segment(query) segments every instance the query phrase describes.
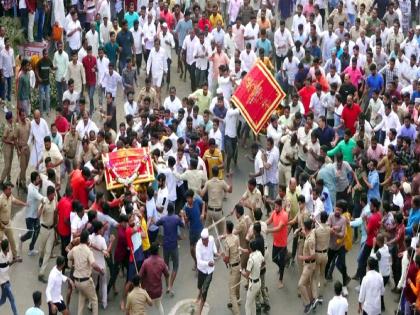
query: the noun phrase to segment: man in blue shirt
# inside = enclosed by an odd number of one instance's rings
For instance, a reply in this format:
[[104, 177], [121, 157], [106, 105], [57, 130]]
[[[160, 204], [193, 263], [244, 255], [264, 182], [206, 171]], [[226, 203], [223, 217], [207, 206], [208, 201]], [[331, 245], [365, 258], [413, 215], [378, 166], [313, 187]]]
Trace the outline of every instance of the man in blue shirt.
[[132, 57], [134, 53], [134, 39], [132, 34], [128, 29], [128, 23], [125, 19], [122, 23], [122, 28], [120, 32], [119, 32], [117, 36], [116, 41], [119, 47], [119, 73], [122, 74], [122, 70], [125, 68], [127, 61], [128, 58], [132, 58]]
[[267, 39], [266, 30], [264, 29], [262, 29], [260, 33], [260, 38], [257, 40], [256, 45], [256, 50], [258, 53], [260, 47], [264, 49], [264, 56], [267, 57], [271, 57], [272, 51], [272, 43]]
[[190, 252], [194, 262], [195, 269], [197, 264], [195, 253], [196, 244], [200, 237], [201, 232], [203, 228], [202, 220], [204, 219], [204, 213], [205, 209], [203, 201], [198, 197], [194, 197], [194, 191], [190, 189], [186, 191], [186, 203], [182, 212], [181, 213], [185, 221], [189, 223]]
[[180, 20], [177, 24], [175, 28], [176, 52], [178, 56], [178, 70], [181, 70], [181, 74], [185, 73], [184, 72], [183, 61], [182, 63], [181, 53], [180, 53], [182, 49], [184, 40], [187, 35], [193, 28], [192, 22], [190, 18], [190, 12], [191, 11], [187, 10], [184, 15], [184, 18]]
[[178, 227], [184, 227], [184, 219], [182, 216], [181, 218], [175, 214], [175, 208], [173, 203], [169, 203], [167, 209], [168, 215], [161, 218], [156, 224], [158, 226], [163, 226], [163, 231], [164, 235], [163, 240], [163, 248], [164, 260], [169, 269], [169, 265], [170, 259], [172, 262], [172, 272], [170, 278], [169, 283], [170, 284], [166, 283], [167, 287], [167, 293], [173, 296], [173, 286], [176, 276], [179, 264], [178, 241]]
[[368, 188], [368, 192], [367, 195], [368, 199], [368, 203], [374, 198], [378, 200], [380, 200], [379, 184], [379, 175], [377, 171], [377, 161], [375, 160], [371, 160], [368, 164], [369, 171], [368, 176], [368, 182], [366, 183]]
[[377, 68], [375, 64], [371, 64], [369, 70], [370, 68], [371, 73], [368, 77], [366, 83], [368, 91], [368, 99], [370, 99], [371, 98], [374, 91], [382, 91], [382, 90], [384, 86], [384, 81], [382, 75], [378, 74], [377, 72]]
[[399, 136], [405, 137], [410, 139], [412, 144], [413, 143], [414, 143], [416, 139], [417, 133], [415, 125], [411, 124], [411, 117], [409, 114], [404, 117], [404, 123], [401, 128], [398, 135]]
[[416, 234], [418, 231], [414, 231], [413, 229], [414, 225], [419, 224], [420, 222], [420, 196], [415, 196], [413, 199], [412, 204], [412, 208], [409, 213], [408, 221], [406, 227], [406, 232], [405, 230], [406, 235], [412, 236]]
[[129, 11], [125, 13], [124, 18], [127, 21], [128, 25], [128, 29], [130, 29], [134, 26], [134, 22], [139, 20], [139, 16], [137, 12], [134, 11], [134, 2], [131, 2], [129, 6]]

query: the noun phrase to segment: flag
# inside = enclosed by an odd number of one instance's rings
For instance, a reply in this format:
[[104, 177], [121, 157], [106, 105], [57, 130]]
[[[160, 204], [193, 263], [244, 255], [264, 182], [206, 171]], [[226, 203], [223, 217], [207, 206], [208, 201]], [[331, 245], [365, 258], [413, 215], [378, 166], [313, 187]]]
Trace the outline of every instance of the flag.
[[258, 134], [278, 107], [286, 95], [264, 63], [260, 59], [246, 75], [232, 97], [232, 100], [236, 106], [240, 109], [242, 115], [252, 129], [255, 134]]

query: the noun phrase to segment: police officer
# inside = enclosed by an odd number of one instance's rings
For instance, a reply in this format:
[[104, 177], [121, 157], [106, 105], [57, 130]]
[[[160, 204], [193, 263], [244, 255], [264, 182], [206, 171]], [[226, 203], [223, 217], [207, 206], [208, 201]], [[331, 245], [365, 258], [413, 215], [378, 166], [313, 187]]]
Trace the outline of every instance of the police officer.
[[233, 232], [233, 233], [239, 237], [240, 247], [246, 251], [242, 251], [240, 260], [241, 262], [241, 268], [244, 269], [246, 268], [248, 259], [248, 254], [246, 250], [248, 249], [248, 242], [246, 238], [247, 233], [252, 222], [250, 218], [246, 215], [244, 213], [244, 207], [239, 204], [236, 204], [234, 210], [235, 214], [237, 219], [238, 219], [238, 224], [235, 228]]
[[230, 302], [228, 303], [228, 307], [231, 308], [234, 315], [240, 315], [240, 310], [238, 305], [238, 301], [240, 298], [240, 285], [237, 284], [241, 281], [240, 266], [240, 259], [239, 240], [238, 236], [232, 233], [233, 231], [234, 225], [232, 221], [228, 220], [226, 223], [226, 230], [227, 234], [225, 240], [226, 245], [223, 259], [226, 264], [230, 266], [229, 279], [229, 284]]
[[21, 206], [27, 206], [26, 203], [15, 198], [12, 194], [12, 187], [15, 187], [9, 182], [5, 182], [3, 185], [3, 192], [0, 196], [0, 240], [2, 240], [5, 234], [9, 242], [14, 262], [22, 262], [21, 256], [18, 256], [13, 230], [11, 226], [11, 213], [12, 203]]
[[328, 214], [324, 210], [320, 215], [320, 222], [315, 229], [315, 240], [316, 262], [315, 273], [314, 280], [315, 284], [321, 284], [318, 293], [317, 302], [322, 303], [323, 301], [323, 294], [325, 279], [325, 269], [328, 259], [328, 254], [327, 254], [329, 246], [331, 229], [326, 223], [328, 219]]
[[82, 315], [86, 298], [91, 302], [92, 310], [92, 315], [98, 315], [98, 300], [94, 282], [91, 276], [92, 268], [99, 272], [102, 275], [104, 275], [104, 270], [98, 266], [95, 262], [93, 254], [88, 245], [89, 233], [87, 230], [83, 230], [80, 235], [80, 244], [71, 249], [68, 254], [68, 259], [73, 263], [74, 269], [73, 275], [75, 286], [79, 292], [78, 313]]
[[42, 282], [47, 283], [46, 279], [44, 278], [47, 265], [51, 256], [55, 238], [55, 224], [56, 206], [57, 208], [56, 190], [54, 186], [47, 186], [47, 201], [42, 203], [38, 211], [38, 215], [40, 218], [40, 234], [38, 240], [39, 245], [40, 261], [39, 261], [41, 266], [39, 271], [38, 280]]
[[21, 188], [27, 192], [26, 183], [26, 171], [28, 166], [30, 155], [30, 150], [28, 145], [28, 141], [30, 134], [31, 124], [30, 120], [26, 116], [25, 111], [21, 110], [19, 113], [19, 119], [16, 124], [15, 131], [15, 137], [17, 153], [19, 158], [20, 173], [18, 181], [19, 188]]
[[3, 183], [6, 178], [10, 182], [10, 178], [11, 168], [15, 143], [15, 126], [13, 122], [13, 117], [12, 112], [6, 112], [6, 123], [4, 126], [3, 136], [2, 139], [3, 145], [4, 167], [0, 179], [0, 183]]
[[298, 289], [301, 295], [301, 297], [305, 306], [304, 313], [307, 314], [312, 311], [315, 306], [314, 299], [317, 295], [316, 291], [317, 289], [317, 285], [314, 280], [314, 276], [316, 264], [315, 239], [315, 234], [312, 228], [313, 221], [307, 217], [304, 221], [304, 231], [305, 238], [303, 246], [303, 251], [302, 255], [297, 256], [299, 260], [303, 261], [303, 270], [298, 283]]
[[257, 248], [257, 244], [255, 240], [250, 242], [250, 247], [251, 253], [248, 260], [246, 270], [241, 270], [241, 274], [249, 281], [247, 294], [246, 299], [245, 309], [246, 315], [256, 315], [256, 298], [261, 288], [261, 283], [260, 278], [261, 268], [265, 262], [262, 254]]

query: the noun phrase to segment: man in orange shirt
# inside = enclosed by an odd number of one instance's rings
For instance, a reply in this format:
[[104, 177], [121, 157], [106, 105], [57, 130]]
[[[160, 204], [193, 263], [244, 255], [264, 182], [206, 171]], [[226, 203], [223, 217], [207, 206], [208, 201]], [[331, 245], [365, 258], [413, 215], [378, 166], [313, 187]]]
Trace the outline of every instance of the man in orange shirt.
[[288, 214], [282, 206], [282, 200], [278, 198], [275, 202], [275, 207], [269, 219], [266, 221], [267, 225], [272, 224], [273, 227], [267, 228], [267, 233], [272, 233], [273, 237], [272, 260], [279, 268], [279, 278], [278, 287], [279, 289], [283, 288], [283, 277], [286, 260], [287, 252], [287, 246], [288, 224]]

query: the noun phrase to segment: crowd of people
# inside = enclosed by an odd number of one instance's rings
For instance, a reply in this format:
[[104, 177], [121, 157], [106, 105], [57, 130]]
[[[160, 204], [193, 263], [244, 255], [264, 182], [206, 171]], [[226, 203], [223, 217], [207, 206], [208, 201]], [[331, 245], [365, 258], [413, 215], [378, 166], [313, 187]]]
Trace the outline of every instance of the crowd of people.
[[[311, 0], [257, 1], [243, 0], [182, 2], [101, 0], [68, 1], [6, 0], [0, 2], [0, 16], [19, 17], [27, 41], [44, 43], [42, 54], [28, 58], [18, 55], [5, 27], [0, 27], [0, 97], [5, 116], [2, 138], [3, 163], [0, 181], [3, 192], [0, 196], [0, 306], [9, 300], [13, 314], [18, 314], [9, 274], [11, 264], [22, 262], [23, 245], [29, 242], [27, 255], [39, 257], [38, 281], [47, 284], [45, 296], [49, 314], [68, 313], [73, 292], [78, 292], [78, 315], [83, 313], [87, 299], [93, 315], [108, 307], [109, 295], [120, 291], [119, 273], [125, 273], [119, 308], [128, 315], [144, 315], [150, 305], [163, 315], [162, 296], [173, 296], [180, 257], [178, 239], [189, 238], [192, 263], [197, 274], [196, 314], [202, 314], [218, 259], [229, 267], [228, 306], [235, 315], [240, 314], [241, 287], [246, 289], [245, 315], [271, 310], [265, 269], [278, 266], [278, 290], [271, 295], [281, 295], [285, 268], [296, 264], [297, 290], [306, 315], [324, 302], [323, 295], [336, 267], [343, 277], [333, 285], [335, 296], [328, 302], [328, 315], [343, 315], [349, 312], [347, 283], [358, 281], [358, 313], [378, 315], [388, 306], [405, 315], [420, 313], [420, 132], [420, 2], [413, 0], [369, 0], [363, 1]], [[257, 60], [265, 64], [287, 95], [267, 122], [264, 135], [253, 135], [246, 119], [230, 98]], [[108, 152], [148, 146], [156, 180], [149, 183], [107, 190], [103, 157]], [[232, 211], [223, 204], [232, 191], [235, 172], [246, 172], [250, 179]], [[25, 208], [25, 233], [18, 234], [12, 222], [12, 204]], [[357, 245], [357, 273], [348, 275], [345, 255]], [[40, 315], [43, 293], [37, 290], [33, 295], [34, 305], [25, 314]], [[191, 92], [181, 97], [177, 95], [178, 82], [188, 80]], [[255, 166], [251, 172], [241, 168], [240, 152]], [[395, 292], [396, 303], [384, 301], [385, 289]], [[60, 249], [54, 268], [48, 268], [57, 243]], [[39, 103], [35, 107], [30, 97], [37, 92]], [[13, 161], [17, 159], [18, 171], [12, 174]], [[123, 112], [123, 121], [117, 120], [117, 109]], [[67, 290], [62, 294], [62, 284], [68, 282]], [[57, 91], [52, 104], [51, 90]]]

